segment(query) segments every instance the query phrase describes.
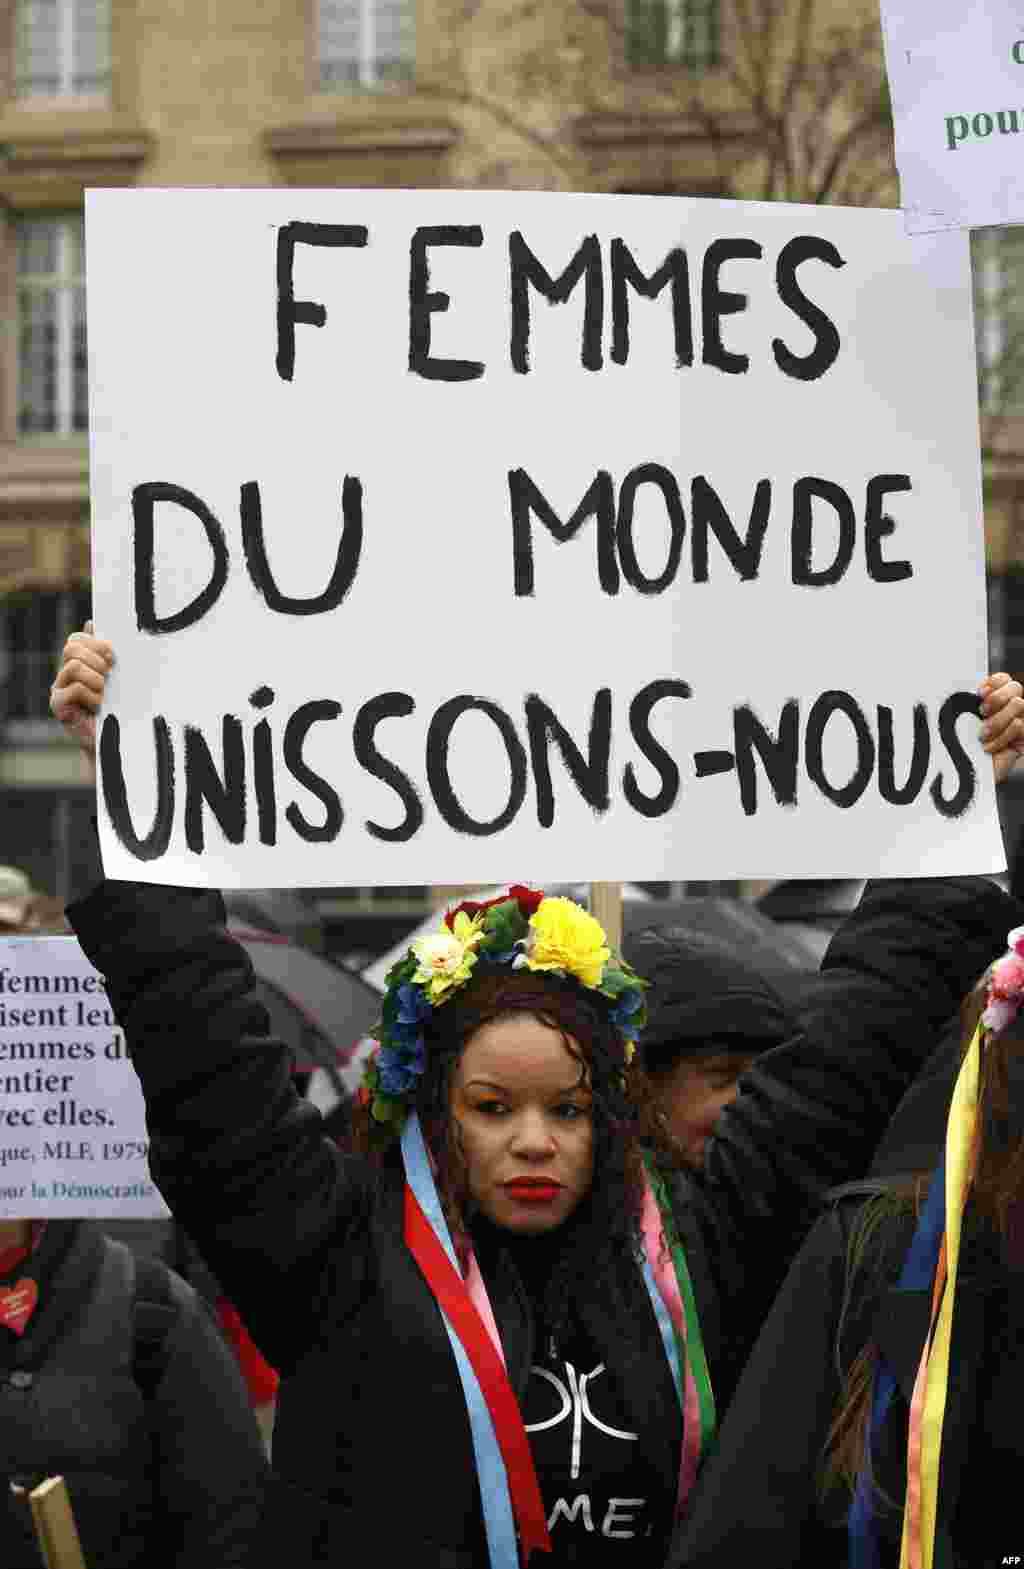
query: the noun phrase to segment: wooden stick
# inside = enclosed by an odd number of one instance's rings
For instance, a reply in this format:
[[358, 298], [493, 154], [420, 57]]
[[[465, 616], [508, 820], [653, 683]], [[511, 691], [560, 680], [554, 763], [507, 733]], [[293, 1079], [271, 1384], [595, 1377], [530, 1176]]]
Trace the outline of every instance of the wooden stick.
[[591, 913], [601, 924], [605, 930], [610, 948], [621, 949], [623, 923], [622, 918], [622, 882], [591, 882], [590, 887], [589, 905]]
[[29, 1502], [38, 1542], [47, 1569], [87, 1569], [63, 1476], [47, 1479], [29, 1494]]

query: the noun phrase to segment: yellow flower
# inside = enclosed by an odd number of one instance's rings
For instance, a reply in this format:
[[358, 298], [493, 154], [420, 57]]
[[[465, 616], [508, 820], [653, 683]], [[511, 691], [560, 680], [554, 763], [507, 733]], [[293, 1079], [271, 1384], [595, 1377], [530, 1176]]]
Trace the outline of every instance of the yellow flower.
[[604, 966], [611, 956], [603, 929], [595, 918], [570, 899], [562, 897], [551, 897], [544, 899], [530, 920], [532, 939], [527, 954], [527, 967], [534, 971], [554, 970], [573, 975], [586, 986], [596, 988], [600, 983]]
[[414, 941], [411, 946], [419, 965], [411, 978], [414, 984], [424, 985], [431, 1002], [435, 1006], [446, 1000], [451, 992], [467, 981], [476, 962], [475, 948], [485, 933], [478, 917], [471, 918], [461, 911], [454, 919], [452, 932], [445, 926], [437, 933]]

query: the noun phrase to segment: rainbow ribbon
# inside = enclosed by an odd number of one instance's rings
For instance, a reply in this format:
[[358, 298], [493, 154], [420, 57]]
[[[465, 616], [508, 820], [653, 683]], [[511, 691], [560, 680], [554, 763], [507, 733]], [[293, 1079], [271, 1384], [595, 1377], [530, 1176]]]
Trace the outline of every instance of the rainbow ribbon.
[[933, 1331], [922, 1352], [911, 1403], [908, 1433], [907, 1491], [899, 1569], [933, 1569], [935, 1545], [940, 1454], [949, 1378], [950, 1348], [964, 1208], [972, 1179], [975, 1156], [982, 1031], [979, 1023], [955, 1086], [948, 1120], [945, 1165], [945, 1196], [946, 1226], [935, 1273], [932, 1312]]
[[[976, 1158], [977, 1112], [981, 1049], [980, 1025], [968, 1049], [953, 1093], [948, 1120], [945, 1149], [934, 1176], [897, 1284], [899, 1290], [922, 1291], [932, 1287], [932, 1306], [928, 1334], [921, 1355], [911, 1399], [908, 1426], [906, 1495], [901, 1543], [900, 1569], [948, 1569], [936, 1563], [936, 1528], [940, 1455], [949, 1377], [950, 1349], [963, 1216]], [[880, 1558], [870, 1482], [866, 1466], [859, 1476], [849, 1515], [849, 1569], [879, 1569]], [[890, 1366], [881, 1358], [875, 1377], [869, 1435], [869, 1452], [875, 1454], [897, 1385]]]
[[[945, 1154], [933, 1176], [914, 1236], [902, 1267], [897, 1290], [914, 1292], [927, 1290], [934, 1281], [944, 1227], [945, 1213]], [[880, 1553], [870, 1480], [866, 1467], [859, 1475], [849, 1516], [849, 1569], [880, 1569]], [[881, 1356], [874, 1381], [869, 1442], [871, 1455], [876, 1453], [897, 1386], [895, 1377], [887, 1361]]]
[[716, 1429], [716, 1410], [692, 1283], [667, 1191], [651, 1159], [645, 1156], [646, 1177], [642, 1221], [644, 1247], [643, 1272], [683, 1412], [683, 1434], [676, 1508], [676, 1520], [683, 1519], [700, 1466], [711, 1445]]

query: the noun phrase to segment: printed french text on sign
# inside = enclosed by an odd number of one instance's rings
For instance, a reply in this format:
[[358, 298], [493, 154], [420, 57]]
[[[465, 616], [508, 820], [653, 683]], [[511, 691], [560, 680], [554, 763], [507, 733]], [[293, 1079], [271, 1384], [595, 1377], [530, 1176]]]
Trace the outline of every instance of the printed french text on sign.
[[1024, 223], [1024, 9], [1012, 0], [881, 0], [887, 71], [890, 83], [902, 204], [909, 233]]
[[73, 937], [16, 937], [0, 940], [0, 1216], [19, 1218], [126, 1217], [153, 1218], [168, 1212], [150, 1177], [144, 1107], [138, 1081], [127, 1058], [123, 1034], [117, 1026], [102, 982]]

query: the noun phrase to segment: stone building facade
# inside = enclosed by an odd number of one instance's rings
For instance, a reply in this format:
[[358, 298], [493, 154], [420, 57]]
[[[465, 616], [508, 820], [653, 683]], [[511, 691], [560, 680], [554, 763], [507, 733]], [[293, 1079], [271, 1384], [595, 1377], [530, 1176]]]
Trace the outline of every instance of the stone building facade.
[[[4, 298], [0, 404], [0, 861], [17, 861], [50, 891], [66, 892], [90, 800], [74, 754], [45, 715], [56, 650], [89, 609], [88, 478], [82, 194], [89, 185], [492, 187], [752, 196], [764, 193], [765, 129], [739, 82], [758, 70], [758, 40], [740, 32], [729, 0], [136, 0], [6, 0], [0, 7], [0, 285]], [[995, 504], [1000, 563], [1017, 559], [1015, 467], [1007, 444]], [[817, 0], [821, 35], [856, 12], [858, 0]], [[785, 102], [805, 89], [783, 78], [762, 84]], [[891, 167], [882, 169], [872, 200], [894, 200]], [[787, 22], [782, 0], [758, 0], [768, 13]], [[800, 184], [770, 192], [802, 198]]]

